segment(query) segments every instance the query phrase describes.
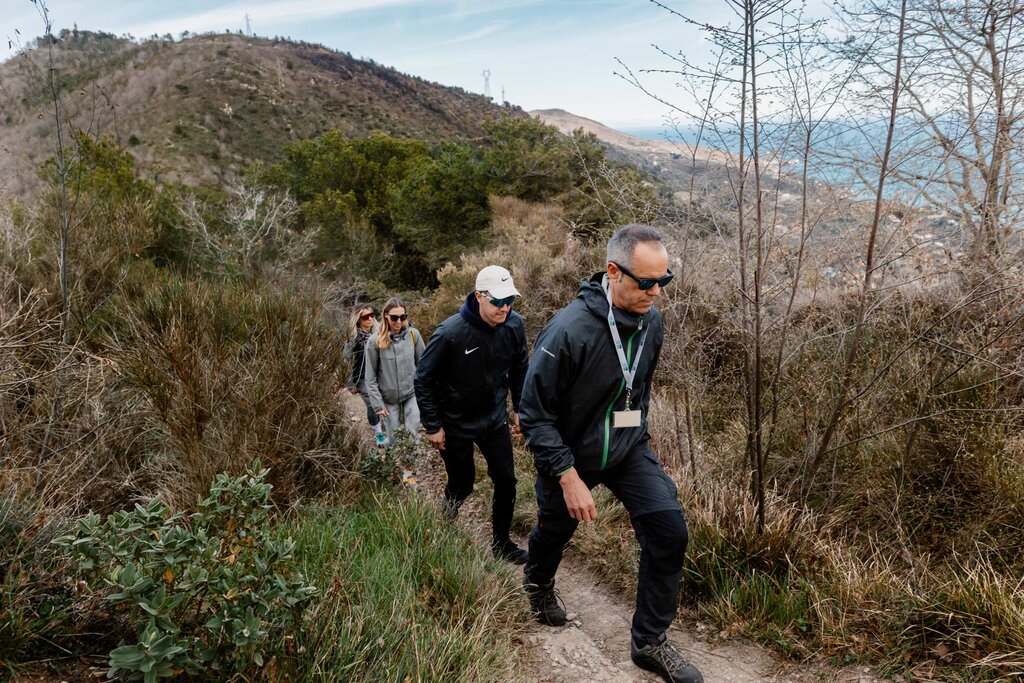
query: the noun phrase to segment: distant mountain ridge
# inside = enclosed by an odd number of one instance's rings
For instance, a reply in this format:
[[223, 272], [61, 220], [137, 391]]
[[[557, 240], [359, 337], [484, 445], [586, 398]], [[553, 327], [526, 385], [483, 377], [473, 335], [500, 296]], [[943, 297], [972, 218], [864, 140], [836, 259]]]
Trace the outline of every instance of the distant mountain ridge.
[[701, 147], [693, 148], [683, 143], [637, 137], [614, 129], [598, 122], [560, 109], [531, 110], [529, 114], [567, 134], [578, 128], [593, 134], [605, 145], [609, 158], [631, 165], [657, 178], [678, 191], [688, 191], [691, 176], [700, 176], [702, 183], [722, 181], [722, 166], [727, 158], [719, 151]]
[[[483, 137], [482, 124], [489, 118], [506, 115], [525, 116], [521, 108], [495, 105], [488, 97], [430, 82], [347, 54], [311, 44], [227, 34], [194, 36], [179, 41], [152, 39], [140, 43], [103, 33], [64, 30], [55, 46], [57, 72], [74, 125], [94, 133], [110, 133], [131, 150], [143, 174], [152, 179], [189, 182], [232, 180], [253, 161], [276, 162], [286, 142], [314, 137], [334, 128], [356, 137], [376, 131], [434, 142]], [[52, 152], [52, 106], [46, 94], [45, 53], [38, 47], [26, 55], [36, 66], [31, 67], [22, 54], [0, 64], [0, 162], [5, 171], [0, 181], [0, 195], [26, 196], [38, 188], [37, 168]]]

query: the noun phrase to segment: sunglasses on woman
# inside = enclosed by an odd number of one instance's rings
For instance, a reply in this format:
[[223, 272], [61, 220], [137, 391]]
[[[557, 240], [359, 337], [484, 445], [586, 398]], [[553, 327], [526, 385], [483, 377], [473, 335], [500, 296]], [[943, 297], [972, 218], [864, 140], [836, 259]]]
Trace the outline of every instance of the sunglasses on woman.
[[488, 292], [480, 292], [494, 307], [501, 308], [507, 306], [511, 307], [516, 297], [515, 295], [510, 296], [503, 298], [495, 298]]
[[373, 318], [374, 317], [374, 313], [373, 312], [369, 312], [359, 316], [359, 320], [361, 321], [365, 321]]
[[670, 283], [674, 276], [671, 270], [668, 270], [667, 274], [660, 278], [640, 278], [635, 275], [626, 268], [618, 263], [612, 262], [625, 274], [636, 282], [640, 290], [645, 291], [650, 289], [656, 285], [663, 288]]
[[408, 319], [409, 315], [404, 313], [402, 314], [388, 314], [388, 318], [393, 322], [403, 322]]

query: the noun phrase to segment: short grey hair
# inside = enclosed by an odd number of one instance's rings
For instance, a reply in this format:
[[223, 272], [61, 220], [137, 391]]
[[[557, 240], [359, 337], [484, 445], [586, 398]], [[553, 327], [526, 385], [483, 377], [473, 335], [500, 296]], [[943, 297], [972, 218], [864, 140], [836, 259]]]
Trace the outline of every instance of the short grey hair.
[[656, 242], [662, 245], [662, 237], [659, 231], [651, 226], [643, 224], [629, 224], [618, 229], [609, 240], [607, 246], [607, 261], [623, 265], [628, 268], [632, 266], [632, 260], [637, 244], [644, 242]]

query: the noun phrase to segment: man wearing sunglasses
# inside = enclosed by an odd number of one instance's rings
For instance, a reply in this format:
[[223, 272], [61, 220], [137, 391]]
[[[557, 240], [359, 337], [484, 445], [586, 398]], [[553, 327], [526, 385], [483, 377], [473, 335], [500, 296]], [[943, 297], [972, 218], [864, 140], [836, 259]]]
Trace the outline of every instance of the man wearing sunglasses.
[[554, 580], [564, 549], [579, 523], [595, 520], [597, 512], [591, 490], [600, 483], [607, 487], [626, 507], [641, 548], [636, 604], [631, 631], [631, 658], [637, 666], [655, 672], [671, 683], [702, 683], [701, 672], [684, 660], [665, 635], [677, 611], [679, 582], [688, 535], [674, 483], [664, 471], [650, 445], [647, 424], [652, 381], [663, 341], [662, 319], [654, 304], [672, 278], [668, 254], [656, 229], [636, 224], [620, 228], [608, 241], [606, 270], [581, 283], [578, 297], [553, 318], [538, 337], [525, 379], [521, 407], [522, 429], [535, 460], [538, 521], [529, 538], [529, 558], [524, 570], [527, 590], [536, 619], [548, 625], [564, 625], [568, 617], [554, 590]]
[[509, 426], [508, 399], [510, 392], [513, 406], [512, 429], [519, 434], [518, 410], [528, 357], [525, 328], [522, 318], [510, 309], [519, 293], [508, 270], [491, 264], [477, 274], [474, 291], [468, 294], [459, 312], [441, 323], [431, 337], [418, 366], [415, 379], [416, 397], [429, 444], [438, 450], [445, 464], [448, 479], [444, 492], [443, 507], [453, 519], [463, 501], [472, 493], [475, 481], [474, 444], [478, 446], [487, 464], [488, 475], [493, 483], [492, 522], [492, 552], [497, 557], [519, 565], [526, 562], [527, 553], [511, 540], [510, 531], [516, 495], [516, 480]]

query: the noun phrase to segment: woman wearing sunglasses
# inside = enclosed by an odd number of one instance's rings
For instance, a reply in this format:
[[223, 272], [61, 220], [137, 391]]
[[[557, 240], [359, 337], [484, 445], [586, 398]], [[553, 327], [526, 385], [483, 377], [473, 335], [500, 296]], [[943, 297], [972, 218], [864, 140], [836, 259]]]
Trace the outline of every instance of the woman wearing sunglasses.
[[420, 417], [415, 395], [414, 380], [417, 365], [424, 349], [424, 343], [420, 332], [409, 325], [407, 310], [403, 302], [396, 298], [390, 298], [384, 307], [380, 329], [367, 342], [364, 357], [364, 368], [367, 391], [372, 408], [382, 418], [388, 442], [393, 442], [395, 433], [402, 426], [418, 439]]
[[365, 348], [368, 341], [377, 330], [378, 326], [373, 309], [365, 305], [357, 305], [352, 311], [349, 322], [351, 333], [351, 338], [344, 348], [344, 355], [351, 358], [352, 368], [346, 387], [352, 394], [358, 394], [362, 399], [367, 409], [367, 421], [375, 433], [382, 433], [383, 428], [379, 417], [371, 405], [365, 380], [364, 357]]

